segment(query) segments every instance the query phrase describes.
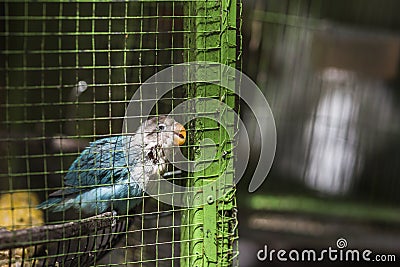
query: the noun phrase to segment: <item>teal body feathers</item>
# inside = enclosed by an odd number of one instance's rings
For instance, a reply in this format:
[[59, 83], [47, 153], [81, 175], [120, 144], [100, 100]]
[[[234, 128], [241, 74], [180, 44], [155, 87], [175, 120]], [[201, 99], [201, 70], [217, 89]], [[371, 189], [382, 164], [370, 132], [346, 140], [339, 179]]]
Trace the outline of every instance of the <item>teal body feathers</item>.
[[113, 210], [120, 214], [125, 214], [139, 203], [140, 203], [148, 180], [151, 175], [161, 174], [166, 170], [169, 152], [174, 145], [180, 145], [185, 142], [186, 134], [184, 127], [172, 119], [165, 117], [151, 118], [143, 123], [133, 135], [109, 137], [92, 142], [73, 162], [64, 178], [64, 188], [50, 194], [48, 200], [38, 205], [38, 209], [47, 209], [54, 212], [60, 212], [72, 208], [80, 210], [89, 215], [93, 215]]

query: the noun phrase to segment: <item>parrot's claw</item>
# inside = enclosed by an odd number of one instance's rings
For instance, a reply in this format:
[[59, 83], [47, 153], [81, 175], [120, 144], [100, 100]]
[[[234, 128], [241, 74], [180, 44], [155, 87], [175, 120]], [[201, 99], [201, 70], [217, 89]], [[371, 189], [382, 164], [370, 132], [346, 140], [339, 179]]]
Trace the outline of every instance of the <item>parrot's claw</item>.
[[164, 178], [167, 178], [179, 176], [183, 173], [182, 172], [181, 170], [173, 170], [175, 171], [165, 172], [163, 175]]
[[116, 211], [114, 210], [112, 210], [112, 222], [111, 226], [114, 227], [117, 223], [117, 215], [118, 215]]

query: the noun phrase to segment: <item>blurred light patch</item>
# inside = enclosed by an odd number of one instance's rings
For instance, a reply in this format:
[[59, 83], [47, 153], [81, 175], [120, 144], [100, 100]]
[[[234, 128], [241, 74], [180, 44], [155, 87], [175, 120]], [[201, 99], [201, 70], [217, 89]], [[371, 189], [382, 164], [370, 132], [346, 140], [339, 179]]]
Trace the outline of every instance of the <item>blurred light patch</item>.
[[357, 168], [357, 160], [362, 160], [362, 156], [357, 157], [357, 147], [358, 130], [356, 121], [358, 117], [359, 111], [360, 100], [355, 98], [351, 90], [348, 86], [353, 84], [351, 73], [346, 71], [333, 68], [330, 68], [323, 72], [322, 78], [323, 82], [330, 82], [332, 87], [325, 92], [319, 103], [314, 116], [307, 122], [304, 136], [308, 139], [310, 152], [309, 161], [306, 168], [305, 177], [305, 181], [307, 185], [321, 191], [334, 194], [347, 192], [350, 187], [353, 175]]

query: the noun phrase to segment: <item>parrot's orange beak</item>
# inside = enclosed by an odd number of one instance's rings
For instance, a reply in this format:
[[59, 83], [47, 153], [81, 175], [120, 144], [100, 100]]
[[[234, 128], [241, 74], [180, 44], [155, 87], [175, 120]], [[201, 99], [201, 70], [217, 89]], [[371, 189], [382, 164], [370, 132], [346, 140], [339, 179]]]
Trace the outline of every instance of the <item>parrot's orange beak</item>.
[[174, 145], [179, 146], [184, 144], [186, 139], [186, 131], [184, 127], [184, 126], [179, 123], [175, 123], [174, 128]]

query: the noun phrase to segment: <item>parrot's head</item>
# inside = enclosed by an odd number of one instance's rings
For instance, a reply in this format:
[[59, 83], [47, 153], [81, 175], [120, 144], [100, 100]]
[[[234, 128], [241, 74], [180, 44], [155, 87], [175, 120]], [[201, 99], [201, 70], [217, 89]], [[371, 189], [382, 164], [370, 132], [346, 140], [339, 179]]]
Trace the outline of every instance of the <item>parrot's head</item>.
[[144, 121], [138, 130], [136, 137], [136, 142], [140, 144], [144, 149], [145, 155], [148, 159], [153, 161], [155, 163], [166, 163], [168, 158], [170, 157], [174, 147], [180, 146], [184, 144], [186, 140], [186, 131], [183, 125], [177, 122], [172, 118], [165, 116], [157, 116]]
[[[155, 117], [151, 117], [142, 123], [130, 140], [129, 146], [128, 163], [131, 167], [131, 172], [136, 180], [145, 187], [150, 176], [156, 174], [162, 175], [167, 169], [168, 162], [172, 162], [174, 153], [176, 152], [175, 148], [184, 144], [186, 140], [186, 131], [183, 125], [171, 118], [166, 116], [159, 116]], [[135, 164], [135, 162], [142, 162], [142, 164]], [[140, 175], [142, 173], [145, 175]]]
[[144, 122], [141, 130], [144, 135], [144, 139], [145, 143], [151, 143], [155, 144], [164, 148], [168, 148], [174, 146], [180, 146], [184, 144], [186, 139], [186, 131], [183, 125], [177, 122], [173, 119], [165, 116], [160, 116], [151, 118]]

